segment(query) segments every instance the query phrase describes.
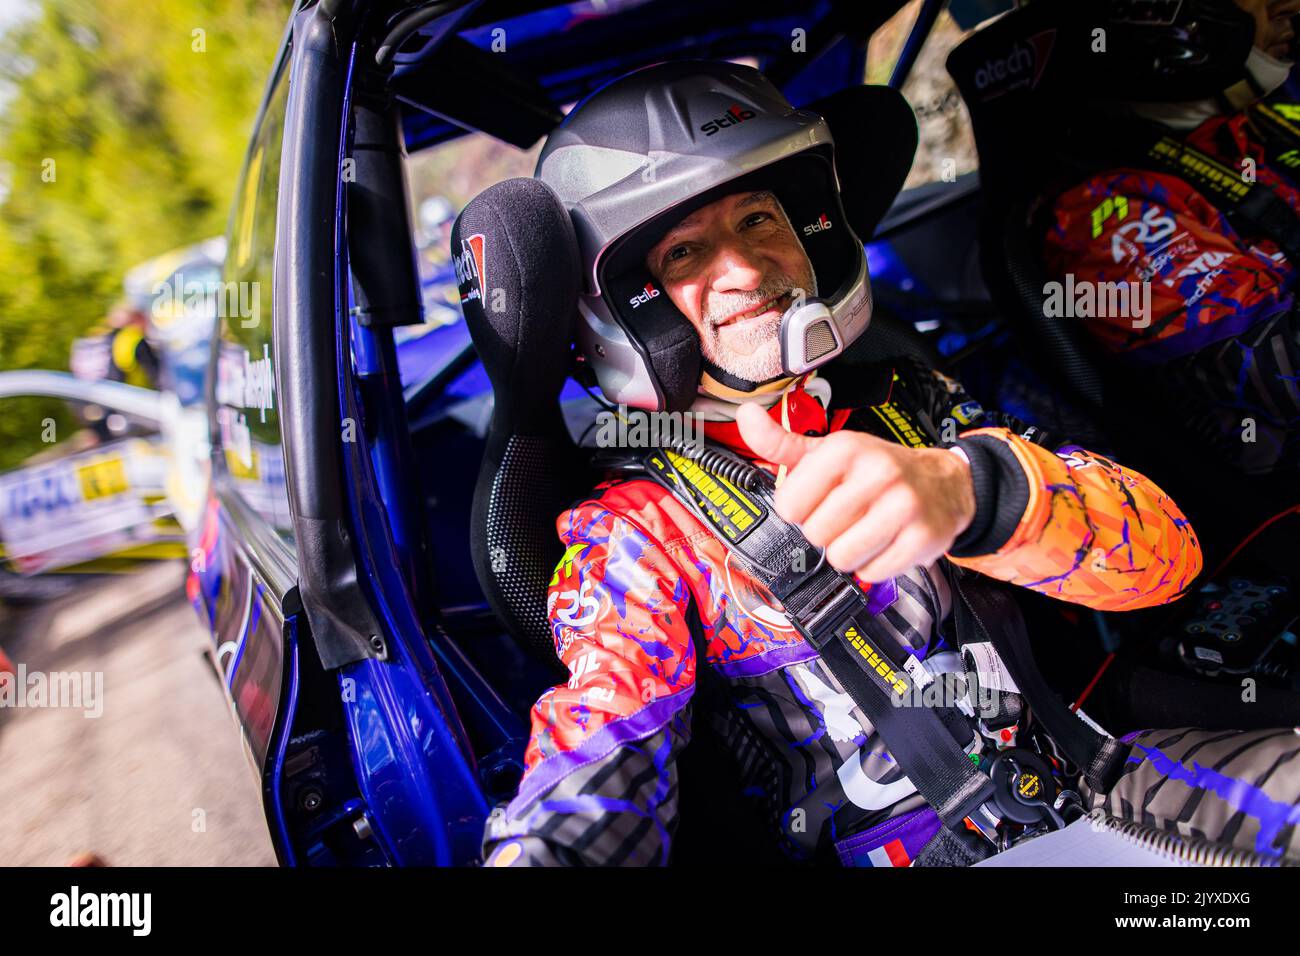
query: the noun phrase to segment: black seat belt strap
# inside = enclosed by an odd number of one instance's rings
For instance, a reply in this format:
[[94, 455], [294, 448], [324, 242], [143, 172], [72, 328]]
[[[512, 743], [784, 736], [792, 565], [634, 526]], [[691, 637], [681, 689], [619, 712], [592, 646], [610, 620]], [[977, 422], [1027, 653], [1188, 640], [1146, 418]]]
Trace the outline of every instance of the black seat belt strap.
[[[938, 709], [924, 706], [893, 637], [869, 608], [865, 594], [852, 578], [831, 568], [795, 527], [778, 517], [772, 504], [772, 477], [736, 457], [710, 449], [696, 452], [699, 462], [676, 450], [655, 450], [644, 457], [645, 470], [713, 529], [744, 565], [781, 603], [789, 620], [818, 652], [824, 664], [880, 734], [895, 761], [948, 828], [960, 829], [968, 817], [987, 825], [994, 821], [980, 809], [993, 797], [993, 782], [972, 761], [959, 741], [962, 731], [958, 722], [945, 720]], [[811, 556], [806, 566], [800, 556]]]

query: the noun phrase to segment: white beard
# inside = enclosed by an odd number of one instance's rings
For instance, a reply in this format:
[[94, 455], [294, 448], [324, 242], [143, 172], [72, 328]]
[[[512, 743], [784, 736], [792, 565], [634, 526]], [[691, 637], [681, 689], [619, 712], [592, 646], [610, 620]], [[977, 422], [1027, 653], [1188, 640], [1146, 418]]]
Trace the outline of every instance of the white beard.
[[750, 382], [764, 382], [777, 377], [782, 373], [781, 355], [779, 334], [782, 316], [777, 314], [771, 320], [753, 324], [746, 328], [731, 335], [732, 342], [739, 340], [738, 348], [745, 350], [747, 354], [723, 346], [717, 329], [711, 327], [701, 340], [701, 352], [709, 362], [731, 375]]
[[806, 275], [798, 278], [781, 275], [765, 278], [759, 289], [749, 292], [711, 296], [707, 314], [703, 317], [701, 336], [701, 351], [705, 359], [728, 374], [750, 382], [764, 382], [779, 377], [783, 372], [781, 357], [780, 330], [783, 314], [775, 315], [769, 319], [729, 333], [728, 337], [743, 352], [723, 344], [720, 330], [716, 323], [727, 316], [759, 304], [778, 295], [800, 289], [810, 296], [817, 295], [816, 282], [810, 263], [806, 263]]

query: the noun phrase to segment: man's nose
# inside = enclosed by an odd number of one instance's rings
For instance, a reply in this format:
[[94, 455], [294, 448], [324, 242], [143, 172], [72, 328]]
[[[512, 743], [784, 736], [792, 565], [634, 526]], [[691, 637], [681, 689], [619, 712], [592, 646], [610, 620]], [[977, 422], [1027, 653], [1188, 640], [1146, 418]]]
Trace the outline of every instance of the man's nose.
[[720, 293], [742, 291], [753, 291], [761, 285], [764, 275], [764, 269], [759, 259], [752, 252], [733, 242], [728, 242], [717, 249], [712, 271], [713, 279], [711, 285], [712, 291]]

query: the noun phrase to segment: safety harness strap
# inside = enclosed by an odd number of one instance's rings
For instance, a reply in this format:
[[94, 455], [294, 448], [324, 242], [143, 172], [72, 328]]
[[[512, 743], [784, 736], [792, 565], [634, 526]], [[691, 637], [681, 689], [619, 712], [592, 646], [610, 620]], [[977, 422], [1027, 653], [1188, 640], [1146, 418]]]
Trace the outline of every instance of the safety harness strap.
[[968, 816], [986, 824], [993, 822], [981, 809], [992, 798], [993, 784], [962, 748], [962, 738], [973, 739], [973, 733], [952, 716], [946, 720], [939, 709], [924, 706], [905, 663], [900, 663], [898, 644], [869, 606], [868, 597], [854, 579], [833, 569], [793, 525], [778, 517], [772, 504], [773, 481], [769, 475], [729, 453], [713, 448], [690, 451], [659, 449], [647, 453], [644, 462], [646, 472], [692, 510], [714, 532], [781, 603], [789, 620], [818, 652], [827, 667], [881, 735], [895, 761], [948, 828], [962, 829]]
[[914, 693], [912, 678], [899, 668], [887, 649], [892, 639], [875, 615], [861, 611], [834, 628], [800, 629], [843, 688], [868, 717], [900, 767], [948, 828], [961, 829], [967, 817], [975, 817], [992, 796], [993, 782], [977, 768], [953, 734], [959, 727], [944, 721], [938, 708], [925, 707]]
[[1293, 185], [1300, 185], [1300, 127], [1300, 104], [1287, 102], [1268, 102], [1262, 101], [1253, 105], [1250, 110], [1251, 127], [1263, 143], [1266, 159], [1271, 170], [1281, 174]]

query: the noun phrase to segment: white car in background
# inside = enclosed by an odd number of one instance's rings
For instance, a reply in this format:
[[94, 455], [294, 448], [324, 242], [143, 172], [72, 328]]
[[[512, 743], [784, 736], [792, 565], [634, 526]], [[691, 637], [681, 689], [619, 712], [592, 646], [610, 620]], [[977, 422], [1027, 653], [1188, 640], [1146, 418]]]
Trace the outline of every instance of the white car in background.
[[88, 381], [64, 372], [24, 370], [0, 373], [0, 399], [22, 396], [54, 397], [82, 406], [96, 406], [108, 417], [118, 416], [124, 437], [96, 444], [90, 432], [82, 432], [0, 476], [0, 597], [43, 597], [51, 588], [25, 585], [19, 580], [54, 573], [101, 573], [134, 570], [147, 561], [180, 559], [187, 555], [186, 532], [198, 522], [199, 499], [195, 490], [204, 487], [208, 450], [206, 418], [200, 408], [183, 408], [175, 395], [108, 381]]

